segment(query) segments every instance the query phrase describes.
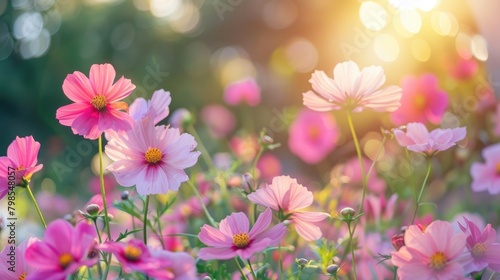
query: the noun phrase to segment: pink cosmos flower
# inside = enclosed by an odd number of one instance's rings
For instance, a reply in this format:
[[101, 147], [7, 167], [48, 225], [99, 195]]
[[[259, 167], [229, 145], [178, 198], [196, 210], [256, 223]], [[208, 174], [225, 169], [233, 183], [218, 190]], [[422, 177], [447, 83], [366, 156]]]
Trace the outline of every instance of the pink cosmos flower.
[[330, 214], [318, 212], [305, 212], [304, 208], [309, 207], [313, 202], [313, 194], [305, 187], [297, 183], [297, 180], [286, 176], [273, 177], [272, 184], [267, 184], [248, 195], [248, 199], [254, 203], [274, 210], [280, 212], [280, 217], [285, 217], [293, 223], [298, 234], [308, 241], [312, 241], [321, 238], [322, 234], [320, 228], [315, 224], [330, 216]]
[[112, 172], [119, 184], [126, 187], [136, 186], [137, 191], [140, 195], [144, 195], [166, 193], [170, 190], [177, 191], [181, 183], [187, 181], [188, 177], [183, 169], [193, 166], [195, 164], [200, 153], [193, 151], [197, 144], [192, 136], [186, 133], [180, 134], [178, 129], [161, 126], [155, 127], [151, 115], [143, 118], [130, 130], [124, 134], [112, 139], [106, 146], [105, 153], [115, 162], [106, 168]]
[[466, 59], [461, 56], [459, 56], [458, 60], [451, 71], [452, 76], [457, 79], [461, 80], [465, 80], [469, 79], [473, 77], [477, 74], [479, 67], [479, 65], [477, 61], [473, 58]]
[[410, 123], [406, 125], [406, 133], [401, 129], [395, 129], [394, 134], [398, 143], [402, 146], [413, 152], [420, 153], [431, 156], [440, 151], [446, 150], [455, 145], [459, 141], [465, 138], [466, 134], [466, 127], [461, 127], [450, 129], [435, 129], [430, 132], [427, 129], [422, 123]]
[[[25, 279], [32, 274], [37, 270], [37, 268], [29, 265], [25, 260], [25, 253], [26, 249], [30, 247], [34, 243], [40, 241], [35, 236], [24, 241], [18, 246], [12, 251], [10, 247], [14, 245], [6, 245], [0, 254], [0, 279], [7, 280], [14, 280]], [[11, 267], [15, 267], [15, 271], [8, 270]], [[11, 259], [12, 255], [15, 259], [13, 262]]]
[[500, 144], [496, 144], [487, 147], [483, 149], [482, 154], [485, 161], [484, 163], [475, 162], [471, 166], [470, 172], [472, 179], [471, 187], [474, 192], [487, 191], [491, 194], [495, 195], [500, 193]]
[[240, 212], [231, 214], [220, 222], [219, 229], [214, 228], [208, 225], [203, 226], [198, 236], [201, 242], [202, 242], [210, 247], [201, 248], [199, 252], [198, 257], [204, 260], [210, 260], [214, 259], [225, 260], [239, 256], [244, 259], [248, 259], [254, 254], [262, 251], [266, 248], [272, 246], [277, 246], [280, 240], [286, 232], [286, 227], [281, 223], [274, 226], [268, 229], [272, 219], [272, 211], [268, 207], [264, 212], [260, 214], [251, 230], [249, 228], [249, 221], [246, 215]]
[[401, 107], [390, 115], [394, 124], [399, 125], [409, 122], [424, 122], [428, 121], [434, 124], [438, 124], [440, 123], [449, 103], [448, 95], [443, 91], [438, 88], [438, 80], [434, 75], [426, 74], [418, 78], [410, 76], [404, 79], [402, 83], [403, 91], [403, 95], [401, 101]]
[[[187, 253], [183, 252], [171, 252], [164, 250], [151, 250], [151, 253], [154, 258], [160, 262], [160, 264], [156, 270], [149, 273], [150, 276], [156, 279], [162, 279], [185, 280], [197, 280], [197, 272], [195, 264], [195, 261], [192, 256]], [[167, 270], [171, 275], [166, 279], [164, 275]]]
[[305, 162], [311, 164], [317, 163], [327, 157], [331, 151], [335, 148], [337, 140], [339, 139], [339, 130], [334, 119], [330, 114], [322, 112], [317, 112], [304, 108], [299, 113], [294, 121], [290, 126], [289, 131], [289, 136], [288, 145], [292, 153], [296, 155]]
[[465, 266], [465, 270], [468, 272], [480, 271], [487, 267], [491, 268], [497, 272], [500, 272], [500, 243], [495, 242], [496, 240], [496, 232], [489, 223], [481, 232], [478, 226], [464, 217], [465, 222], [465, 226], [459, 223], [461, 230], [468, 235], [466, 241], [467, 248], [471, 256], [471, 262]]
[[240, 136], [236, 135], [230, 139], [229, 144], [231, 149], [237, 158], [247, 163], [253, 161], [253, 160], [257, 154], [259, 149], [259, 145], [254, 135], [248, 135]]
[[170, 92], [161, 89], [154, 92], [151, 100], [146, 100], [143, 98], [136, 98], [131, 104], [129, 109], [129, 113], [136, 122], [151, 112], [154, 117], [154, 124], [157, 124], [168, 116], [169, 112], [169, 107], [171, 100]]
[[254, 79], [248, 78], [243, 80], [237, 81], [227, 86], [224, 93], [224, 101], [229, 105], [237, 105], [243, 102], [250, 106], [255, 106], [259, 104], [261, 100], [261, 90], [259, 86]]
[[465, 234], [461, 233], [453, 234], [452, 226], [448, 222], [442, 221], [434, 221], [423, 232], [418, 226], [410, 225], [406, 231], [404, 239], [405, 245], [396, 252], [392, 252], [392, 264], [398, 267], [397, 274], [400, 279], [414, 279], [417, 274], [419, 279], [465, 279], [464, 265], [466, 260], [462, 257], [465, 249], [466, 238]]
[[133, 124], [133, 118], [122, 110], [126, 111], [128, 107], [126, 103], [119, 101], [130, 95], [135, 88], [129, 79], [126, 79], [122, 76], [117, 82], [113, 84], [116, 74], [114, 68], [109, 64], [105, 64], [99, 65], [95, 64], [91, 66], [90, 73], [88, 78], [82, 73], [78, 71], [68, 75], [63, 83], [63, 90], [66, 96], [75, 103], [60, 107], [56, 113], [56, 117], [62, 125], [71, 126], [74, 134], [81, 135], [89, 139], [97, 139], [105, 130], [125, 131], [130, 129]]
[[40, 147], [40, 143], [34, 140], [35, 139], [31, 136], [26, 137], [17, 137], [9, 146], [7, 150], [7, 156], [0, 157], [0, 200], [8, 193], [9, 179], [8, 173], [15, 172], [15, 180], [14, 178], [15, 185], [19, 185], [23, 179], [29, 182], [33, 174], [41, 170], [43, 166], [42, 164], [37, 165], [37, 158]]
[[211, 136], [217, 139], [224, 138], [235, 129], [236, 125], [236, 120], [233, 114], [225, 107], [221, 105], [217, 104], [206, 105], [201, 111], [200, 114], [200, 118], [203, 122], [208, 128]]
[[[112, 253], [116, 258], [120, 264], [124, 273], [141, 272], [151, 276], [152, 273], [158, 273], [158, 269], [161, 263], [155, 256], [153, 256], [148, 246], [145, 245], [141, 240], [131, 239], [127, 243], [119, 242], [108, 242], [98, 245], [98, 248], [104, 252]], [[155, 275], [160, 279], [173, 279], [171, 272], [165, 269], [162, 275]]]
[[282, 172], [282, 166], [280, 161], [278, 157], [271, 153], [264, 153], [260, 158], [257, 164], [257, 168], [259, 172], [261, 178], [266, 179], [271, 179], [276, 176], [278, 176], [283, 173]]
[[44, 235], [44, 241], [36, 242], [26, 249], [25, 258], [29, 265], [39, 269], [30, 275], [28, 275], [28, 279], [66, 279], [67, 276], [77, 272], [80, 267], [85, 266], [91, 267], [98, 262], [98, 258], [89, 258], [89, 254], [94, 250], [96, 243], [95, 238], [97, 237], [94, 227], [90, 224], [84, 221], [77, 224], [76, 227], [72, 227], [67, 221], [59, 219], [50, 223], [47, 228]]
[[343, 109], [351, 110], [355, 112], [359, 112], [365, 109], [371, 109], [380, 112], [391, 112], [396, 110], [400, 105], [400, 101], [402, 93], [401, 88], [397, 86], [389, 86], [382, 89], [378, 89], [385, 83], [385, 75], [381, 66], [372, 66], [364, 68], [360, 71], [358, 65], [352, 61], [336, 64], [334, 71], [334, 79], [329, 78], [323, 71], [315, 71], [309, 81], [317, 95], [313, 91], [309, 91], [303, 94], [303, 102], [305, 106], [315, 111], [327, 111]]

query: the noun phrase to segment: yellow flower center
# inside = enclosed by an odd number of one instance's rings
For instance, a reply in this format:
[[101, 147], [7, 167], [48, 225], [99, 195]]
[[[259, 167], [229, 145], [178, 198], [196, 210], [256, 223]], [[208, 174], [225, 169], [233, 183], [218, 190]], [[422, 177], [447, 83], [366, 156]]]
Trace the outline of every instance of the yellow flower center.
[[423, 109], [427, 103], [425, 96], [419, 94], [415, 96], [413, 102], [414, 102], [414, 106], [418, 109]]
[[27, 273], [26, 272], [22, 273], [19, 277], [18, 280], [25, 280], [27, 276]]
[[484, 255], [486, 253], [487, 249], [486, 245], [482, 243], [476, 243], [472, 249], [472, 255], [475, 257], [480, 257]]
[[107, 99], [102, 95], [97, 95], [92, 99], [91, 103], [97, 110], [101, 110], [106, 107], [107, 103]]
[[73, 258], [71, 254], [67, 253], [63, 253], [59, 258], [59, 264], [60, 264], [62, 268], [64, 268], [68, 267], [71, 262], [73, 262]]
[[439, 271], [443, 269], [445, 267], [447, 260], [446, 256], [442, 252], [438, 252], [431, 256], [429, 266], [433, 269], [437, 271]]
[[145, 154], [145, 159], [148, 163], [155, 164], [159, 162], [162, 158], [162, 152], [157, 148], [148, 148], [148, 149]]
[[248, 234], [246, 233], [239, 233], [234, 235], [233, 236], [233, 243], [236, 247], [241, 248], [245, 247], [249, 244], [250, 240], [250, 238]]
[[500, 175], [500, 162], [498, 162], [496, 166], [497, 175]]
[[141, 249], [130, 244], [128, 244], [124, 249], [124, 253], [126, 258], [131, 261], [135, 261], [139, 259], [142, 253], [142, 251]]

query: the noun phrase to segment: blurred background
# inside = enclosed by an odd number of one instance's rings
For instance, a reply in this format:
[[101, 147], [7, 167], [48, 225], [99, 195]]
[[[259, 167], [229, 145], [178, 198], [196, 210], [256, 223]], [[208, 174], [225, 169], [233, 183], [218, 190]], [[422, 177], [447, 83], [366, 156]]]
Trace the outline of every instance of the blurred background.
[[[315, 166], [306, 163], [288, 151], [288, 128], [302, 107], [302, 94], [311, 88], [308, 80], [315, 69], [322, 70], [331, 76], [336, 63], [352, 60], [362, 67], [379, 64], [385, 69], [388, 84], [399, 85], [405, 76], [432, 73], [438, 77], [440, 86], [457, 99], [480, 92], [479, 102], [483, 102], [483, 91], [492, 94], [489, 73], [484, 65], [488, 59], [487, 40], [480, 34], [468, 1], [444, 0], [376, 0], [370, 1], [336, 0], [85, 0], [0, 0], [0, 122], [1, 126], [0, 149], [2, 156], [15, 136], [33, 135], [42, 145], [39, 161], [45, 165], [43, 171], [33, 178], [35, 189], [41, 195], [61, 195], [89, 197], [93, 192], [88, 188], [95, 176], [92, 165], [97, 149], [95, 143], [73, 135], [70, 128], [60, 125], [55, 118], [56, 109], [70, 102], [62, 92], [61, 86], [67, 74], [80, 71], [87, 75], [91, 65], [97, 63], [111, 63], [119, 76], [130, 78], [137, 88], [127, 100], [129, 104], [137, 97], [150, 99], [153, 91], [162, 88], [172, 93], [171, 112], [178, 108], [186, 108], [194, 113], [200, 135], [211, 153], [230, 151], [230, 145], [213, 140], [209, 125], [200, 121], [211, 121], [227, 127], [226, 109], [235, 119], [234, 127], [224, 137], [251, 134], [256, 135], [263, 127], [278, 142], [284, 144], [274, 153], [280, 161], [279, 170], [286, 174], [303, 173], [321, 182], [329, 182], [331, 167], [352, 158], [354, 151], [343, 115], [334, 113], [341, 132], [337, 144], [338, 149]], [[368, 157], [374, 157], [376, 149], [380, 144], [380, 126], [389, 129], [395, 126], [386, 115], [365, 112], [357, 115], [355, 120], [362, 136], [367, 135], [362, 142]], [[223, 94], [227, 85], [244, 78], [254, 78], [261, 89], [262, 101], [256, 107], [224, 105]], [[456, 126], [476, 112], [477, 106], [450, 106], [441, 126]], [[475, 64], [473, 74], [460, 72], [463, 61]], [[222, 104], [224, 113], [204, 109], [214, 104]], [[392, 169], [396, 162], [388, 160], [385, 171]]]

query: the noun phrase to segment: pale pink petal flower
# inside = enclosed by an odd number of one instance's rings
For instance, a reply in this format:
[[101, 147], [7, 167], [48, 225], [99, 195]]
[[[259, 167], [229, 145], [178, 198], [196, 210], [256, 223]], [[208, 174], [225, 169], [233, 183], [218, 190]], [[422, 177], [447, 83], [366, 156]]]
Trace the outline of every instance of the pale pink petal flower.
[[[156, 271], [151, 271], [148, 275], [157, 279], [187, 280], [197, 280], [197, 271], [195, 261], [192, 256], [185, 252], [172, 252], [164, 250], [151, 250], [151, 253], [154, 258], [160, 262]], [[168, 272], [170, 277], [165, 277], [165, 272]]]
[[[38, 269], [32, 266], [27, 263], [25, 259], [25, 255], [26, 249], [30, 247], [34, 243], [39, 241], [39, 239], [35, 237], [31, 237], [20, 244], [17, 247], [9, 244], [5, 246], [0, 255], [0, 279], [5, 280], [15, 280], [24, 279], [34, 273]], [[14, 266], [14, 271], [8, 269]], [[11, 246], [15, 247], [14, 250], [11, 250]], [[14, 260], [10, 260], [13, 255]]]
[[472, 179], [471, 187], [474, 192], [487, 191], [491, 194], [495, 195], [500, 193], [500, 144], [496, 144], [487, 147], [483, 149], [482, 154], [485, 161], [484, 163], [474, 162], [471, 166], [470, 172]]
[[30, 275], [28, 275], [28, 279], [66, 279], [66, 277], [78, 271], [80, 267], [85, 266], [91, 267], [98, 262], [98, 258], [89, 258], [89, 253], [94, 250], [96, 243], [95, 239], [97, 236], [94, 227], [85, 221], [80, 222], [74, 227], [68, 222], [64, 220], [57, 220], [50, 223], [47, 228], [44, 235], [44, 240], [36, 242], [26, 249], [25, 258], [29, 265], [39, 269]]
[[67, 76], [63, 83], [62, 87], [65, 94], [69, 99], [75, 103], [60, 107], [56, 113], [56, 117], [62, 125], [71, 126], [73, 133], [84, 136], [89, 139], [97, 139], [105, 131], [125, 131], [131, 128], [133, 124], [133, 120], [131, 116], [126, 113], [128, 106], [125, 102], [119, 102], [129, 95], [136, 88], [129, 79], [126, 79], [122, 76], [117, 82], [113, 84], [116, 74], [114, 68], [109, 64], [104, 64], [100, 65], [94, 64], [91, 67], [88, 79], [83, 73], [77, 71]]
[[497, 272], [500, 272], [500, 243], [496, 242], [496, 232], [489, 223], [482, 231], [478, 226], [464, 217], [465, 225], [459, 224], [462, 231], [467, 234], [466, 244], [471, 256], [471, 262], [465, 266], [465, 270], [468, 272], [480, 271], [487, 267], [491, 268]]
[[288, 145], [291, 152], [307, 163], [313, 164], [319, 162], [328, 156], [335, 148], [340, 135], [336, 122], [330, 114], [321, 112], [316, 112], [305, 108], [300, 111], [296, 118], [290, 126], [289, 131], [289, 136]]
[[38, 154], [40, 147], [40, 143], [34, 140], [32, 136], [26, 137], [18, 137], [7, 147], [7, 156], [0, 157], [0, 199], [4, 197], [9, 190], [9, 182], [14, 182], [14, 186], [22, 183], [22, 179], [29, 182], [33, 174], [41, 170], [43, 166], [42, 164], [37, 165], [38, 161]]
[[401, 88], [394, 86], [390, 86], [380, 89], [385, 82], [385, 75], [383, 69], [379, 66], [372, 66], [364, 68], [360, 71], [359, 67], [352, 61], [347, 61], [336, 65], [334, 71], [334, 79], [329, 78], [323, 71], [315, 71], [309, 81], [317, 95], [313, 91], [309, 91], [303, 94], [303, 102], [305, 106], [315, 111], [326, 111], [344, 109], [359, 112], [365, 109], [370, 109], [380, 112], [391, 112], [399, 108], [402, 94]]
[[394, 124], [399, 125], [410, 122], [420, 122], [424, 123], [428, 121], [434, 124], [439, 124], [449, 104], [449, 99], [447, 93], [439, 89], [438, 84], [438, 79], [433, 74], [425, 74], [418, 78], [411, 76], [404, 79], [402, 83], [403, 93], [401, 100], [401, 107], [391, 114], [391, 119]]
[[106, 145], [105, 152], [114, 162], [106, 168], [112, 172], [119, 184], [126, 187], [136, 186], [137, 191], [140, 195], [144, 195], [166, 193], [170, 190], [175, 191], [179, 189], [181, 183], [187, 181], [188, 177], [184, 170], [194, 165], [199, 157], [200, 153], [194, 150], [197, 144], [193, 136], [185, 133], [181, 134], [178, 129], [161, 126], [154, 127], [152, 116], [146, 116], [141, 119], [133, 128], [125, 133], [114, 138]]
[[154, 92], [151, 100], [146, 100], [143, 98], [136, 98], [132, 103], [129, 108], [129, 113], [135, 121], [137, 121], [151, 113], [154, 117], [154, 124], [157, 124], [168, 116], [169, 112], [169, 106], [171, 102], [171, 97], [170, 92], [161, 89]]
[[462, 233], [453, 234], [453, 228], [448, 222], [442, 221], [435, 221], [426, 228], [424, 232], [417, 226], [413, 225], [409, 226], [405, 233], [404, 239], [406, 244], [396, 252], [392, 252], [392, 262], [397, 268], [397, 274], [400, 279], [414, 279], [417, 274], [419, 279], [466, 279], [464, 276], [466, 272], [463, 267], [468, 260], [464, 257], [464, 253], [466, 242], [466, 236]]
[[249, 228], [249, 221], [246, 215], [240, 212], [231, 214], [220, 222], [218, 229], [208, 225], [204, 225], [198, 235], [200, 241], [209, 246], [199, 249], [198, 257], [204, 260], [210, 260], [214, 259], [225, 260], [238, 256], [244, 259], [249, 259], [252, 255], [272, 246], [277, 246], [280, 240], [286, 232], [286, 227], [281, 223], [269, 228], [272, 218], [272, 211], [268, 208], [259, 215], [252, 229]]
[[399, 144], [411, 151], [431, 156], [440, 151], [446, 150], [455, 145], [459, 141], [465, 138], [466, 134], [466, 127], [461, 127], [450, 129], [436, 129], [430, 132], [427, 129], [422, 123], [410, 123], [406, 125], [406, 132], [399, 128], [394, 130], [394, 134]]
[[272, 184], [267, 184], [254, 192], [248, 195], [248, 199], [254, 203], [274, 210], [281, 213], [282, 217], [287, 217], [294, 224], [298, 234], [308, 241], [312, 241], [321, 238], [322, 234], [320, 229], [316, 224], [330, 216], [326, 213], [318, 212], [308, 212], [303, 209], [309, 207], [313, 202], [313, 194], [305, 187], [297, 183], [296, 179], [291, 178], [288, 176], [273, 177]]
[[261, 90], [259, 86], [253, 78], [247, 78], [233, 83], [227, 86], [224, 93], [224, 100], [226, 104], [235, 106], [243, 102], [250, 106], [255, 106], [259, 104], [261, 100]]

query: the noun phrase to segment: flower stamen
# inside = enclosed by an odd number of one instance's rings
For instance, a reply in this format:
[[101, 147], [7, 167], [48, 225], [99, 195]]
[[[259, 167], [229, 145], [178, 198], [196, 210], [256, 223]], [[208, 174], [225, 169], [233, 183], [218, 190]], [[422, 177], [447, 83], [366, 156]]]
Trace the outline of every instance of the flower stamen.
[[431, 256], [429, 266], [430, 267], [436, 271], [440, 271], [441, 270], [446, 266], [447, 260], [447, 259], [443, 252], [438, 252]]
[[244, 248], [245, 247], [249, 244], [250, 240], [250, 238], [248, 234], [246, 233], [240, 233], [233, 235], [233, 243], [236, 247], [240, 248]]
[[486, 245], [483, 243], [478, 243], [474, 245], [472, 249], [472, 255], [475, 257], [480, 257], [484, 255], [486, 253], [487, 249]]
[[107, 103], [107, 98], [102, 95], [96, 95], [91, 101], [91, 103], [96, 109], [100, 111], [106, 107]]
[[152, 164], [156, 164], [157, 163], [162, 159], [162, 152], [157, 148], [148, 148], [148, 149], [145, 154], [145, 159], [148, 163]]
[[141, 249], [130, 244], [129, 244], [124, 248], [124, 252], [125, 258], [131, 261], [135, 261], [139, 259], [142, 253], [142, 251]]
[[18, 280], [25, 280], [27, 278], [27, 274], [28, 273], [24, 272], [19, 276]]
[[59, 258], [59, 262], [60, 266], [64, 269], [70, 265], [73, 261], [74, 260], [72, 255], [68, 253], [63, 253]]

